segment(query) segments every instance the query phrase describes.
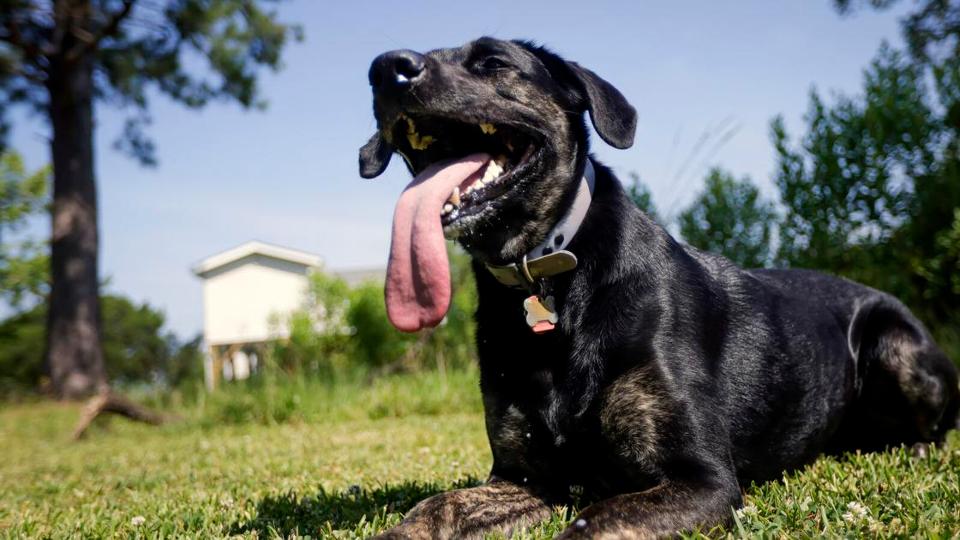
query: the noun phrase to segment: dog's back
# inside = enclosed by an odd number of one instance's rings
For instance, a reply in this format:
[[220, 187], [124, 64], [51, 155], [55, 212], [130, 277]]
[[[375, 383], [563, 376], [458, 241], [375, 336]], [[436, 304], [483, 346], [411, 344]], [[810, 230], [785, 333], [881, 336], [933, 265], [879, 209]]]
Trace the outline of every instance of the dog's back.
[[[744, 323], [730, 336], [741, 341], [730, 346], [732, 358], [744, 357], [728, 395], [750, 395], [751, 403], [727, 403], [731, 413], [747, 420], [731, 433], [738, 448], [738, 474], [742, 480], [762, 480], [777, 477], [784, 466], [804, 464], [821, 451], [877, 450], [886, 446], [942, 439], [946, 431], [958, 425], [960, 402], [956, 371], [951, 361], [941, 352], [921, 322], [894, 296], [846, 279], [811, 270], [795, 269], [759, 269], [741, 270], [719, 256], [690, 250], [693, 256], [731, 292], [733, 310], [741, 309]], [[766, 391], [753, 393], [739, 386], [759, 383], [747, 375], [761, 377]]]

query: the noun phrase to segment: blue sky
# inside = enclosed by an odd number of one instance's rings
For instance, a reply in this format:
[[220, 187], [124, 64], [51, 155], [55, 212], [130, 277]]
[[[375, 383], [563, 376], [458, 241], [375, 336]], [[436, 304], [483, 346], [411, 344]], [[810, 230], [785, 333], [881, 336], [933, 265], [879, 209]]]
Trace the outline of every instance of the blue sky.
[[[708, 166], [720, 165], [739, 175], [750, 175], [770, 195], [774, 155], [769, 139], [769, 120], [780, 113], [797, 134], [812, 86], [826, 92], [857, 92], [862, 72], [884, 39], [900, 44], [896, 11], [839, 17], [828, 0], [723, 2], [712, 1], [562, 2], [327, 2], [292, 0], [281, 7], [281, 19], [303, 24], [306, 40], [287, 49], [284, 70], [262, 77], [262, 92], [270, 106], [263, 112], [244, 112], [234, 105], [214, 104], [201, 111], [189, 111], [158, 97], [153, 102], [154, 123], [150, 131], [158, 147], [159, 167], [143, 168], [110, 147], [122, 125], [123, 115], [105, 107], [98, 108], [96, 161], [101, 205], [102, 273], [110, 289], [165, 310], [170, 328], [186, 339], [202, 329], [201, 283], [189, 270], [200, 259], [254, 238], [321, 254], [331, 269], [385, 266], [393, 204], [409, 178], [397, 159], [378, 180], [362, 180], [357, 173], [357, 150], [375, 129], [366, 77], [369, 61], [382, 51], [399, 48], [422, 50], [460, 44], [481, 35], [533, 39], [594, 70], [619, 88], [640, 112], [635, 146], [623, 152], [605, 146], [596, 138], [595, 153], [623, 177], [635, 170], [651, 188], [658, 208], [675, 213], [696, 194]], [[47, 130], [39, 118], [18, 115], [11, 143], [33, 167], [48, 163]], [[726, 144], [716, 144], [718, 132], [736, 129]], [[32, 227], [35, 235], [46, 233], [46, 223]], [[695, 152], [705, 133], [712, 138]]]

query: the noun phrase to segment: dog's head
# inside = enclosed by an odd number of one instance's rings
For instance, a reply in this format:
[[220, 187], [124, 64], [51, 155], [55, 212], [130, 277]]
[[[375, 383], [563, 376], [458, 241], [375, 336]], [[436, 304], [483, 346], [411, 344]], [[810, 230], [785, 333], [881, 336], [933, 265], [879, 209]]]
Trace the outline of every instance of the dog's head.
[[589, 70], [528, 42], [499, 40], [485, 37], [458, 48], [440, 49], [421, 54], [407, 50], [391, 51], [376, 58], [369, 69], [378, 131], [360, 151], [360, 174], [367, 179], [382, 174], [394, 153], [400, 154], [415, 177], [431, 167], [480, 152], [488, 159], [458, 191], [437, 214], [445, 236], [454, 238], [475, 257], [494, 264], [514, 260], [538, 244], [562, 215], [575, 190], [587, 151], [587, 133], [583, 115], [587, 111], [600, 138], [618, 149], [632, 146], [636, 123], [636, 112], [617, 89]]

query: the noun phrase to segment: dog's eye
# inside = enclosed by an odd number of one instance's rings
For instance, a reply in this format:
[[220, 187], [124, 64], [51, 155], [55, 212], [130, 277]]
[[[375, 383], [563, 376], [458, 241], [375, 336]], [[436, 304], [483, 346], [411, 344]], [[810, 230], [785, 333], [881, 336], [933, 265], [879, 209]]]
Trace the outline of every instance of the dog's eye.
[[510, 67], [507, 63], [501, 59], [496, 57], [488, 57], [477, 63], [480, 70], [489, 72], [504, 69]]

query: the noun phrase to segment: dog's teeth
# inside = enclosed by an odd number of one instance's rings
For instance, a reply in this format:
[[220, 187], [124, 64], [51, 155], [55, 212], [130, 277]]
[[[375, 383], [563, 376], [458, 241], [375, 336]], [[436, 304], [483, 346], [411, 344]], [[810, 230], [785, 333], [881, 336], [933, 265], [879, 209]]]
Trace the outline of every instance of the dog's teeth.
[[406, 136], [412, 149], [417, 150], [426, 150], [435, 140], [434, 136], [424, 135], [420, 135], [417, 130], [414, 120], [404, 115], [400, 116], [406, 121], [408, 127]]
[[456, 207], [459, 207], [461, 203], [460, 195], [460, 191], [459, 187], [455, 187], [448, 200], [449, 203]]
[[496, 128], [493, 124], [489, 123], [480, 123], [479, 125], [481, 130], [484, 134], [491, 135], [496, 132]]
[[500, 164], [493, 160], [491, 160], [484, 172], [483, 176], [480, 180], [481, 183], [485, 185], [494, 182], [499, 176], [503, 172], [503, 168]]
[[448, 214], [454, 210], [454, 206], [450, 203], [446, 203], [443, 207], [443, 214]]

